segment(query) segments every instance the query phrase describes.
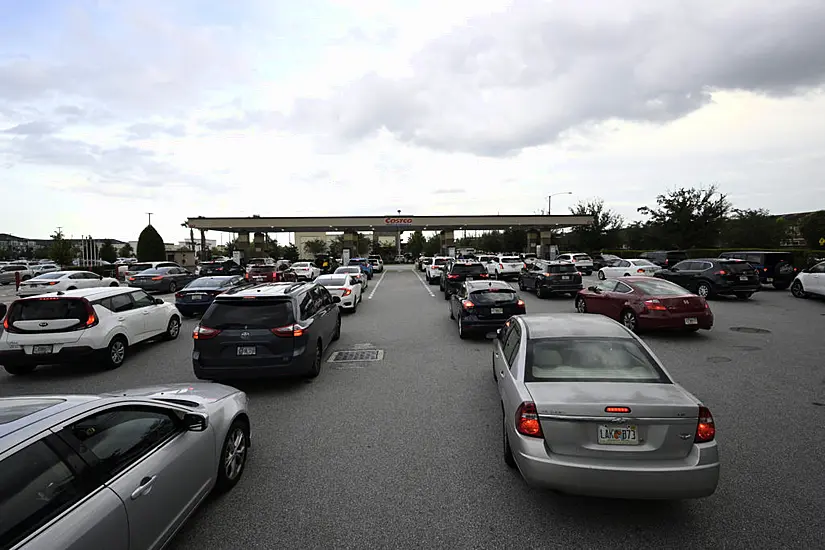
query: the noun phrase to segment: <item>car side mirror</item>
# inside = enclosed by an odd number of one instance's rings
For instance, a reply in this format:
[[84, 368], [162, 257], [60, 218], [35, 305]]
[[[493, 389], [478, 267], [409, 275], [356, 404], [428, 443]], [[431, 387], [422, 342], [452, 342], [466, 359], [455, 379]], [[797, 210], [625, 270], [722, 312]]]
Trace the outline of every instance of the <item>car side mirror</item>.
[[339, 303], [341, 302], [341, 298], [337, 296], [333, 296], [333, 302], [335, 303]]
[[600, 291], [598, 287], [594, 286], [590, 286], [586, 289], [589, 291], [595, 292], [599, 292]]
[[158, 305], [162, 305], [165, 303], [163, 299], [159, 298], [155, 298], [154, 301], [155, 304]]
[[202, 414], [190, 413], [184, 414], [183, 422], [186, 430], [196, 432], [201, 432], [206, 430], [209, 424], [208, 416]]
[[5, 303], [0, 303], [0, 319], [6, 318], [5, 317], [8, 307]]
[[679, 270], [678, 268], [672, 267], [670, 268], [665, 268], [663, 269], [668, 270], [672, 272], [678, 272]]

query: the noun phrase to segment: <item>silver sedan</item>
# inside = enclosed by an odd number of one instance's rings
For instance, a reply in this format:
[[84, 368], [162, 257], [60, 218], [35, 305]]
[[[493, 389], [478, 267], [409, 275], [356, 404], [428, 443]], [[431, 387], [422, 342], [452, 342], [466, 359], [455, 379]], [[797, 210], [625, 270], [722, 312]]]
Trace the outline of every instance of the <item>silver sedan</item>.
[[250, 424], [245, 393], [221, 384], [195, 383], [136, 389], [95, 396], [83, 395], [0, 397], [0, 548], [27, 549], [72, 549], [141, 550], [162, 548], [211, 491], [229, 491], [242, 476], [250, 444]]
[[572, 313], [512, 317], [495, 340], [492, 361], [503, 413], [503, 451], [506, 464], [519, 470], [528, 484], [579, 495], [640, 499], [674, 499], [701, 498], [713, 494], [718, 484], [720, 467], [713, 417], [707, 407], [686, 390], [674, 382], [650, 349], [636, 336], [617, 322], [601, 316], [580, 317]]

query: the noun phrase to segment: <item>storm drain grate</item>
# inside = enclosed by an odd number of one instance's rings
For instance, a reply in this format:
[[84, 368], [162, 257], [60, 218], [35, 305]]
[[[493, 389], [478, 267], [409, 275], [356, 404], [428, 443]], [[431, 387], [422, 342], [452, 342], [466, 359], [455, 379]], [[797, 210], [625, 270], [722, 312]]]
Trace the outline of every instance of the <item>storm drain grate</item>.
[[351, 350], [337, 351], [332, 354], [328, 360], [330, 362], [336, 363], [355, 362], [367, 362], [382, 361], [384, 354], [383, 350], [369, 349], [363, 350]]

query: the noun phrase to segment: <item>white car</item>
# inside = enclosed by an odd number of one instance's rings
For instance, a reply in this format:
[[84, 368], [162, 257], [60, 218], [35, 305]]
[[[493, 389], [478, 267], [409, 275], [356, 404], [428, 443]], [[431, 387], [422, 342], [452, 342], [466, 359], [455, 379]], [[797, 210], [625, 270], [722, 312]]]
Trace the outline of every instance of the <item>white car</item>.
[[652, 276], [662, 268], [645, 259], [622, 259], [613, 266], [607, 266], [600, 269], [597, 274], [598, 279], [602, 280], [626, 276]]
[[321, 275], [321, 269], [309, 262], [296, 262], [290, 267], [290, 271], [294, 272], [299, 280], [307, 280], [311, 281]]
[[46, 273], [50, 273], [60, 271], [60, 267], [58, 265], [49, 263], [44, 263], [35, 265], [29, 267], [34, 276]]
[[816, 295], [825, 297], [825, 262], [821, 262], [809, 268], [804, 270], [797, 275], [791, 285], [791, 291], [794, 296], [800, 298], [805, 298], [811, 295]]
[[16, 279], [16, 273], [19, 272], [21, 280], [24, 281], [29, 279], [34, 275], [31, 270], [31, 269], [27, 264], [15, 263], [10, 263], [0, 268], [0, 284], [6, 285], [14, 283]]
[[358, 304], [362, 301], [362, 285], [354, 280], [348, 273], [341, 273], [339, 274], [321, 275], [314, 281], [318, 284], [324, 286], [331, 295], [340, 297], [341, 301], [339, 307], [350, 310], [354, 313], [357, 309]]
[[33, 296], [46, 293], [86, 288], [107, 287], [115, 287], [120, 286], [118, 281], [114, 278], [104, 277], [91, 272], [81, 271], [57, 271], [38, 275], [31, 279], [22, 282], [17, 294], [20, 297]]
[[[174, 305], [152, 297], [143, 290], [129, 287], [83, 289], [49, 294], [15, 300], [8, 308], [0, 335], [0, 362], [9, 374], [20, 375], [30, 373], [41, 364], [60, 364], [90, 358], [97, 359], [109, 370], [122, 365], [127, 355], [129, 347], [139, 342], [160, 336], [170, 340], [178, 337], [181, 325], [180, 314]], [[5, 312], [6, 304], [0, 304], [0, 315]]]
[[368, 259], [373, 267], [373, 270], [378, 273], [383, 272], [384, 270], [384, 263], [382, 257], [379, 255], [369, 255]]
[[425, 274], [428, 284], [434, 284], [440, 281], [442, 270], [447, 263], [452, 259], [444, 256], [437, 256], [432, 258], [432, 259], [425, 269]]
[[344, 266], [336, 268], [334, 275], [348, 274], [354, 284], [359, 284], [362, 288], [362, 292], [368, 288], [368, 279], [365, 273], [362, 271], [360, 266]]
[[593, 260], [589, 255], [581, 253], [565, 253], [557, 256], [556, 260], [561, 261], [565, 261], [573, 263], [579, 271], [586, 275], [592, 275], [594, 268]]
[[486, 264], [488, 273], [492, 276], [498, 279], [505, 279], [510, 278], [517, 279], [525, 264], [518, 256], [498, 256], [493, 258]]

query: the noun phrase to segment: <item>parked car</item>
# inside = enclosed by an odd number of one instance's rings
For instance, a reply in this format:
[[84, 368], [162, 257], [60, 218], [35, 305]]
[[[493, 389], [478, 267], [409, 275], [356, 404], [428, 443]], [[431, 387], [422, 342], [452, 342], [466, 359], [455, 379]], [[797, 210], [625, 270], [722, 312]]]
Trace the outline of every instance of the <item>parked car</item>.
[[443, 268], [451, 261], [451, 258], [442, 256], [437, 256], [432, 258], [429, 264], [425, 268], [425, 275], [426, 279], [429, 284], [434, 284], [440, 280]]
[[115, 278], [105, 277], [91, 272], [81, 271], [57, 271], [38, 275], [21, 283], [17, 294], [21, 297], [31, 296], [53, 292], [74, 290], [82, 288], [109, 287], [117, 287], [121, 285]]
[[353, 282], [360, 284], [362, 288], [362, 292], [368, 288], [368, 279], [365, 272], [362, 270], [361, 266], [356, 265], [352, 266], [343, 266], [336, 269], [334, 273], [335, 275], [348, 274], [351, 278]]
[[733, 295], [741, 299], [747, 299], [762, 288], [755, 268], [745, 261], [714, 258], [707, 259], [692, 259], [681, 262], [668, 269], [663, 269], [655, 273], [655, 277], [670, 281], [704, 298], [708, 298], [718, 295]]
[[339, 274], [323, 275], [316, 279], [316, 283], [326, 288], [329, 293], [334, 297], [340, 297], [339, 308], [349, 310], [354, 314], [357, 310], [358, 305], [363, 299], [361, 283], [353, 280], [349, 273], [343, 273]]
[[593, 267], [594, 271], [597, 271], [604, 267], [611, 267], [616, 266], [614, 265], [623, 259], [618, 256], [607, 254], [596, 254], [591, 256], [593, 261]]
[[495, 278], [504, 280], [509, 279], [517, 279], [525, 264], [521, 260], [518, 256], [493, 256], [488, 258], [486, 265], [488, 273]]
[[371, 280], [374, 276], [374, 272], [373, 267], [369, 260], [365, 258], [351, 258], [348, 263], [349, 266], [360, 266], [362, 270], [365, 274], [367, 278]]
[[278, 271], [277, 266], [273, 263], [271, 264], [260, 264], [248, 266], [247, 271], [244, 275], [245, 280], [251, 283], [260, 283], [277, 282], [282, 278], [278, 276], [284, 273], [284, 271]]
[[422, 257], [418, 259], [417, 266], [418, 270], [422, 272], [426, 271], [426, 266], [430, 264], [432, 261], [432, 257]]
[[780, 290], [788, 289], [799, 271], [794, 265], [794, 259], [793, 254], [786, 252], [771, 252], [745, 251], [743, 252], [727, 252], [720, 254], [720, 258], [742, 260], [748, 262], [756, 269], [762, 284], [769, 284]]
[[451, 295], [458, 291], [465, 281], [480, 280], [488, 280], [490, 276], [485, 266], [480, 262], [457, 260], [449, 263], [442, 271], [440, 285], [440, 289], [443, 291], [445, 300], [449, 300]]
[[320, 374], [324, 351], [332, 341], [340, 339], [341, 327], [340, 298], [332, 296], [323, 286], [312, 283], [276, 283], [248, 288], [238, 288], [218, 296], [193, 331], [194, 346], [191, 358], [196, 378], [210, 380], [262, 378], [298, 375], [313, 378]]
[[321, 275], [321, 269], [310, 262], [297, 262], [292, 264], [289, 270], [296, 275], [299, 281], [311, 281]]
[[0, 534], [2, 548], [29, 549], [86, 549], [125, 550], [162, 548], [211, 492], [226, 492], [235, 486], [244, 472], [250, 444], [250, 422], [245, 393], [227, 386], [189, 382], [91, 395], [16, 396], [0, 398], [0, 506], [3, 512]]
[[147, 269], [134, 276], [128, 278], [129, 286], [137, 287], [149, 291], [165, 292], [174, 293], [180, 288], [182, 288], [197, 277], [194, 273], [187, 270], [181, 267], [161, 267], [154, 269]]
[[245, 268], [233, 260], [220, 261], [209, 261], [200, 263], [198, 274], [201, 276], [217, 276], [242, 275], [246, 272]]
[[645, 259], [620, 259], [612, 266], [599, 268], [597, 275], [598, 279], [603, 280], [610, 278], [634, 276], [652, 276], [662, 268]]
[[574, 264], [580, 272], [588, 276], [592, 274], [594, 270], [594, 264], [589, 255], [581, 253], [565, 253], [557, 256], [555, 260], [558, 261], [565, 261]]
[[640, 255], [640, 258], [649, 260], [656, 265], [665, 268], [670, 267], [688, 258], [687, 252], [680, 250], [671, 250], [669, 251], [651, 251], [645, 252]]
[[493, 333], [505, 323], [512, 316], [526, 313], [526, 304], [509, 285], [503, 281], [468, 280], [460, 285], [459, 289], [450, 296], [449, 311], [450, 319], [456, 320], [458, 328], [459, 338], [464, 339], [477, 333]]
[[328, 254], [318, 254], [315, 258], [313, 265], [319, 268], [321, 274], [330, 274], [334, 272], [334, 271], [339, 265], [336, 259]]
[[368, 258], [373, 267], [374, 271], [380, 273], [384, 271], [384, 263], [382, 257], [379, 255], [369, 255]]
[[[19, 375], [31, 373], [40, 364], [63, 364], [78, 360], [96, 359], [109, 369], [120, 367], [127, 356], [129, 347], [139, 342], [162, 336], [168, 339], [176, 339], [180, 330], [180, 315], [174, 305], [152, 297], [142, 290], [128, 287], [82, 289], [19, 299], [11, 304], [3, 322], [4, 331], [0, 335], [0, 362], [9, 374]], [[0, 310], [5, 310], [5, 305], [0, 304]]]
[[60, 271], [60, 267], [53, 263], [38, 263], [38, 264], [30, 266], [30, 270], [34, 276], [40, 275], [45, 273], [49, 273], [53, 272]]
[[253, 266], [276, 266], [276, 260], [270, 257], [257, 257], [250, 259], [247, 263], [247, 270]]
[[236, 274], [232, 276], [220, 276], [200, 277], [192, 281], [175, 294], [175, 305], [182, 316], [189, 317], [204, 313], [212, 303], [216, 296], [233, 288], [239, 287], [245, 283], [244, 279]]
[[544, 298], [554, 294], [565, 294], [573, 295], [582, 289], [582, 276], [573, 263], [562, 261], [537, 260], [532, 263], [528, 263], [519, 276], [518, 281], [519, 289], [523, 291], [528, 290], [533, 290], [538, 298]]
[[632, 276], [619, 279], [607, 279], [578, 292], [575, 302], [576, 310], [580, 313], [600, 314], [620, 322], [632, 331], [652, 329], [710, 330], [713, 325], [714, 317], [705, 298], [691, 293], [684, 288], [668, 281], [644, 276]]
[[161, 261], [153, 261], [151, 262], [136, 262], [119, 266], [118, 267], [118, 274], [123, 276], [126, 281], [131, 277], [136, 275], [148, 269], [155, 269], [165, 267], [182, 267], [175, 262]]
[[497, 384], [502, 414], [502, 443], [504, 463], [518, 471], [529, 485], [585, 496], [633, 499], [683, 499], [708, 497], [714, 493], [719, 482], [720, 464], [713, 416], [707, 406], [674, 381], [651, 349], [631, 331], [606, 317], [569, 314], [544, 314], [513, 317], [499, 333], [492, 352], [493, 376]]
[[6, 285], [15, 283], [17, 273], [19, 272], [21, 281], [25, 281], [33, 277], [34, 274], [27, 264], [21, 264], [18, 263], [14, 264], [10, 264], [0, 267], [0, 284]]
[[791, 291], [794, 296], [798, 298], [805, 298], [812, 295], [816, 295], [821, 297], [825, 297], [825, 260], [799, 273], [791, 285]]

